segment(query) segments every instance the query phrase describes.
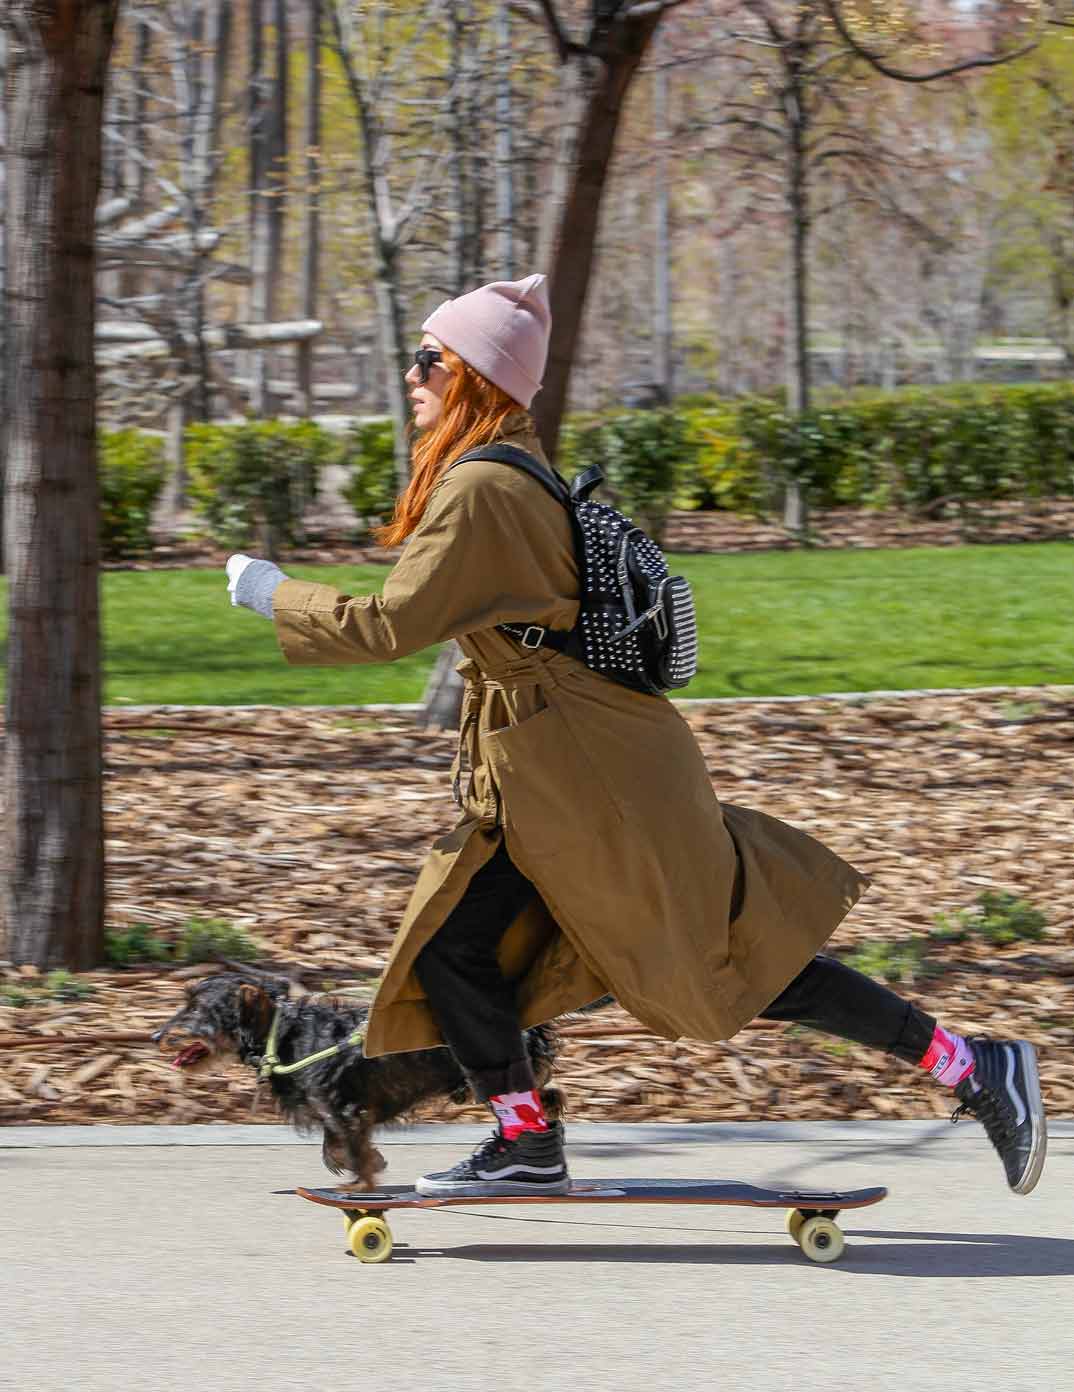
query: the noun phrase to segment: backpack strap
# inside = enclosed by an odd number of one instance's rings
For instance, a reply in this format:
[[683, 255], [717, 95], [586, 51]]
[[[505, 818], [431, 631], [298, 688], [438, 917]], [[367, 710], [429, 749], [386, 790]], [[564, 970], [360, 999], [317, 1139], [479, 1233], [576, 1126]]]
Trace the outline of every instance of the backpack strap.
[[[470, 460], [486, 460], [508, 464], [525, 472], [539, 483], [571, 512], [572, 490], [556, 471], [545, 468], [532, 454], [518, 447], [505, 444], [493, 444], [473, 449], [454, 461], [452, 466]], [[505, 624], [496, 625], [499, 630], [516, 639], [525, 648], [532, 650], [543, 647], [549, 647], [560, 652], [565, 651], [571, 636], [569, 632], [550, 629], [540, 625]]]
[[599, 465], [594, 464], [576, 476], [570, 484], [570, 496], [573, 502], [586, 501], [593, 490], [604, 481], [604, 474]]
[[572, 497], [571, 490], [564, 479], [555, 471], [544, 467], [533, 455], [519, 447], [506, 444], [492, 444], [469, 451], [453, 462], [452, 467], [463, 462], [473, 460], [485, 460], [508, 464], [521, 470], [536, 480], [554, 497], [565, 506], [569, 506]]

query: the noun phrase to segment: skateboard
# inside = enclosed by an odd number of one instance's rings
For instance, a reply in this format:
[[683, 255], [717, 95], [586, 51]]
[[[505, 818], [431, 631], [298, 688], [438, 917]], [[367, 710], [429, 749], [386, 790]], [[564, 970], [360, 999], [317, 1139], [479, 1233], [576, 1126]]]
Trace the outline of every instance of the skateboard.
[[771, 1189], [733, 1181], [700, 1181], [684, 1179], [611, 1179], [573, 1181], [567, 1193], [514, 1195], [498, 1193], [471, 1193], [464, 1196], [427, 1196], [407, 1186], [387, 1185], [373, 1191], [349, 1191], [343, 1188], [297, 1188], [291, 1191], [304, 1199], [343, 1211], [350, 1251], [363, 1263], [382, 1263], [391, 1258], [393, 1239], [384, 1213], [398, 1209], [430, 1209], [463, 1205], [472, 1206], [549, 1204], [686, 1203], [786, 1209], [786, 1229], [806, 1257], [821, 1264], [837, 1260], [845, 1250], [844, 1236], [835, 1221], [840, 1211], [874, 1204], [887, 1197], [887, 1188], [875, 1187], [850, 1191]]

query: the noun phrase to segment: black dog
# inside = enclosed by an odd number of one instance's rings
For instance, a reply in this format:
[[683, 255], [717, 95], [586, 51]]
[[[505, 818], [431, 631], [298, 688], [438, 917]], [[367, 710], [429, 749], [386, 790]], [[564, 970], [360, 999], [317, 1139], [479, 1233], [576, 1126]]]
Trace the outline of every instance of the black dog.
[[[281, 1114], [302, 1133], [323, 1127], [323, 1159], [333, 1174], [350, 1174], [365, 1188], [373, 1188], [386, 1163], [370, 1139], [374, 1127], [401, 1118], [425, 1101], [442, 1096], [461, 1103], [471, 1096], [464, 1075], [449, 1048], [439, 1047], [367, 1059], [359, 1042], [293, 1073], [273, 1073], [268, 1083]], [[281, 1064], [292, 1063], [342, 1042], [364, 1025], [369, 1007], [329, 1003], [315, 998], [288, 999], [291, 982], [282, 978], [247, 971], [216, 974], [188, 986], [186, 1004], [151, 1037], [165, 1050], [173, 1040], [182, 1044], [173, 1065], [186, 1070], [215, 1057], [236, 1057], [243, 1063], [257, 1068], [265, 1052], [274, 1016], [279, 1011], [275, 1046]], [[525, 1042], [546, 1108], [552, 1116], [560, 1114], [563, 1100], [555, 1089], [545, 1089], [560, 1042], [554, 1028], [544, 1025], [525, 1031]]]

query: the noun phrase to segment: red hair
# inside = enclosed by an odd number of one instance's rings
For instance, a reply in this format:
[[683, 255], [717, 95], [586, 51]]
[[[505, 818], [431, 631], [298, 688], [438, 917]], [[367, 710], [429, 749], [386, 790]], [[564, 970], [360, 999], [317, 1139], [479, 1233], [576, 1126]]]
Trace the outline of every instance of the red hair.
[[415, 530], [423, 515], [432, 489], [449, 466], [464, 453], [499, 438], [509, 417], [524, 410], [519, 403], [445, 347], [441, 359], [451, 373], [443, 397], [443, 409], [438, 423], [419, 437], [413, 451], [411, 480], [397, 500], [392, 520], [373, 532], [377, 542], [386, 547], [397, 546]]

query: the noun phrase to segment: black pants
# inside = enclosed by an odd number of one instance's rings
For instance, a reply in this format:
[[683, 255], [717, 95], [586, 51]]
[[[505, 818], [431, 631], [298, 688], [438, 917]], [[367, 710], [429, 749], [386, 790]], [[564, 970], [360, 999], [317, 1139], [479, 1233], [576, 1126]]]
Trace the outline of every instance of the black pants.
[[[516, 867], [502, 846], [472, 879], [463, 899], [419, 955], [414, 966], [441, 1031], [465, 1071], [479, 1101], [501, 1093], [531, 1089], [535, 1081], [522, 1042], [514, 984], [503, 978], [496, 952], [505, 931], [537, 891]], [[832, 958], [818, 954], [762, 1014], [762, 1018], [794, 1022], [892, 1054], [910, 1064], [916, 1064], [930, 1045], [936, 1021], [879, 983]]]

